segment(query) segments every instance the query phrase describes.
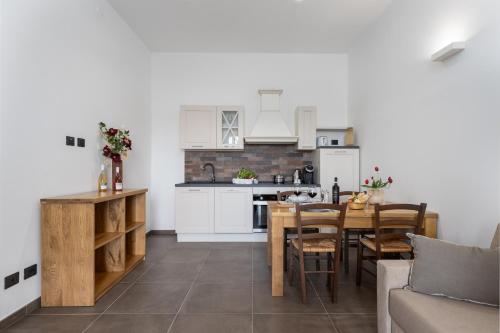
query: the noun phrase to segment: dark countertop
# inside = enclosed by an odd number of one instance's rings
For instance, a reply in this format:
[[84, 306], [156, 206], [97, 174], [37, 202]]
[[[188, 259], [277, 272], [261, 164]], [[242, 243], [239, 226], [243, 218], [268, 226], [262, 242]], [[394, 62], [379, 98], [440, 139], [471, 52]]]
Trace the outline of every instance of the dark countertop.
[[[244, 184], [234, 184], [230, 182], [218, 182], [214, 183], [193, 181], [195, 182], [187, 182], [183, 183], [175, 184], [175, 187], [295, 187], [294, 183], [276, 184], [269, 182], [260, 182], [257, 184], [252, 184], [248, 185]], [[320, 187], [320, 184], [301, 184], [300, 187]]]

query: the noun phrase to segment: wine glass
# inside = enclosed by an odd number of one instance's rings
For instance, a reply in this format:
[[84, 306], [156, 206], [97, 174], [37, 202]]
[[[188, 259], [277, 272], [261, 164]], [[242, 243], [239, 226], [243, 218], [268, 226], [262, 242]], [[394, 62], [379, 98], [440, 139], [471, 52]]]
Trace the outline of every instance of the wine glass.
[[301, 191], [300, 187], [296, 186], [298, 187], [295, 187], [294, 192], [297, 197], [303, 192]]

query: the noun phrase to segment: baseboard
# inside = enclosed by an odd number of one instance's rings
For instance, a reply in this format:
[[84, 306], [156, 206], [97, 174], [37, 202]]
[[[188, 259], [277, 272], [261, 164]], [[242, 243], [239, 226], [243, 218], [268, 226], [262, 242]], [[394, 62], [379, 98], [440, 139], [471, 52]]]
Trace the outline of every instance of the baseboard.
[[0, 321], [0, 331], [7, 328], [11, 326], [16, 322], [20, 320], [37, 309], [41, 308], [41, 299], [39, 296], [38, 298], [31, 302], [25, 305], [10, 315]]
[[267, 242], [267, 233], [260, 233], [238, 234], [218, 234], [213, 233], [209, 234], [177, 234], [177, 242]]
[[159, 235], [176, 235], [176, 234], [175, 230], [151, 230], [146, 233], [146, 236]]

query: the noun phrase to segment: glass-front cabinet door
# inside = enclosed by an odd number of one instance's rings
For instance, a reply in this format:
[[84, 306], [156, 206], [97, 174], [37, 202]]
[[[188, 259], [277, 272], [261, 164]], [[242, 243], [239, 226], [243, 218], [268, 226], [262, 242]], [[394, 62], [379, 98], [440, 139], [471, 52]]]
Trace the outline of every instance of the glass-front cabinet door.
[[244, 114], [243, 107], [239, 106], [221, 106], [217, 108], [217, 149], [244, 149]]

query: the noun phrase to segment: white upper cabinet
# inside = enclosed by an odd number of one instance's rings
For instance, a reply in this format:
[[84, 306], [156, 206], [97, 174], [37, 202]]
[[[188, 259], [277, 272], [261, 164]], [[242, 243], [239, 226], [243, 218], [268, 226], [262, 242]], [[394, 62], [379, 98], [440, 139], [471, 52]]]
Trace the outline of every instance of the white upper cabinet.
[[253, 229], [253, 216], [252, 193], [252, 188], [236, 187], [232, 187], [230, 188], [215, 188], [215, 225], [214, 229], [215, 233], [252, 233]]
[[316, 107], [306, 107], [302, 106], [296, 108], [296, 117], [295, 121], [296, 129], [296, 136], [298, 136], [298, 143], [297, 148], [300, 150], [312, 150], [316, 149], [316, 141], [317, 119], [317, 114]]
[[244, 114], [243, 107], [237, 106], [219, 106], [217, 109], [217, 149], [244, 149]]
[[188, 188], [176, 188], [175, 207], [176, 233], [214, 233], [214, 188], [206, 187], [190, 187]]
[[216, 149], [217, 145], [217, 126], [216, 122], [217, 118], [217, 107], [213, 106], [181, 106], [180, 125], [181, 131], [180, 143], [182, 149]]

